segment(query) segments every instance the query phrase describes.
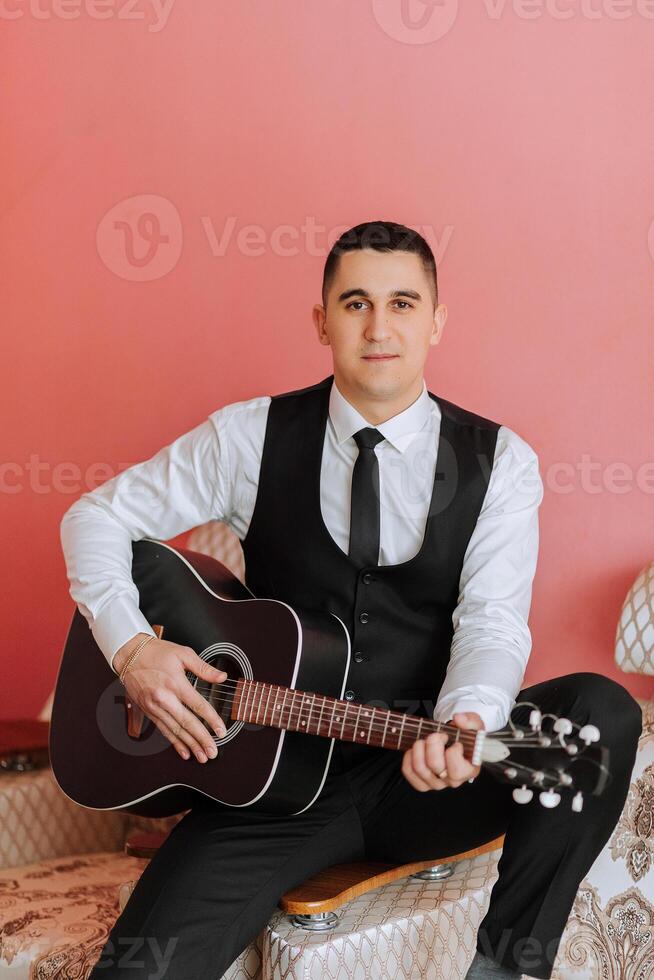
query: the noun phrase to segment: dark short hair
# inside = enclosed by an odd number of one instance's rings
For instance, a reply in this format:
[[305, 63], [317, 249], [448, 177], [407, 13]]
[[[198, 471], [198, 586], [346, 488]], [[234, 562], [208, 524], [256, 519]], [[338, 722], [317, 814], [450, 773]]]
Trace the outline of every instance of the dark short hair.
[[322, 300], [325, 307], [328, 293], [337, 271], [340, 254], [358, 249], [371, 248], [381, 252], [404, 251], [418, 254], [422, 260], [424, 269], [428, 279], [434, 283], [433, 293], [434, 305], [438, 305], [438, 287], [436, 263], [432, 250], [426, 240], [416, 231], [401, 224], [385, 221], [370, 221], [358, 225], [343, 233], [332, 247], [327, 257], [323, 271]]

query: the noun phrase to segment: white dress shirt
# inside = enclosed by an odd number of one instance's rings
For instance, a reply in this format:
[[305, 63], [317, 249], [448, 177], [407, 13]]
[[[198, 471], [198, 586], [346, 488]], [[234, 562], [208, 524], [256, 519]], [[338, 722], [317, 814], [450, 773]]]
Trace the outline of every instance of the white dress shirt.
[[[62, 518], [60, 532], [72, 597], [87, 620], [99, 648], [112, 666], [115, 652], [138, 632], [154, 633], [138, 606], [138, 592], [131, 576], [132, 542], [147, 537], [165, 541], [213, 519], [227, 523], [243, 541], [254, 511], [270, 396], [225, 405], [147, 460], [130, 467], [76, 500]], [[437, 697], [434, 718], [446, 721], [457, 711], [478, 711], [488, 731], [504, 727], [521, 686], [531, 647], [531, 634], [527, 623], [538, 550], [538, 509], [544, 493], [536, 453], [521, 437], [505, 426], [500, 427], [485, 499], [464, 556], [458, 601], [452, 617], [454, 631], [446, 677]], [[408, 408], [376, 427], [386, 439], [374, 448], [379, 460], [380, 500], [380, 565], [408, 562], [421, 548], [433, 484], [441, 413], [423, 381], [422, 393]], [[347, 401], [333, 382], [322, 459], [319, 497], [323, 520], [338, 546], [347, 554], [349, 539], [351, 476], [358, 450], [352, 434], [371, 424]]]

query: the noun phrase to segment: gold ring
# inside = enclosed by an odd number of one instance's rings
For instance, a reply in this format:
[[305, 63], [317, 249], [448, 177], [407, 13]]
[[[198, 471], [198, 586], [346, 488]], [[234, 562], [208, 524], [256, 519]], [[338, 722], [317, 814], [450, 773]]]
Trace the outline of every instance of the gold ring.
[[442, 780], [443, 779], [448, 775], [448, 773], [447, 769], [445, 769], [440, 773], [438, 774], [438, 778]]

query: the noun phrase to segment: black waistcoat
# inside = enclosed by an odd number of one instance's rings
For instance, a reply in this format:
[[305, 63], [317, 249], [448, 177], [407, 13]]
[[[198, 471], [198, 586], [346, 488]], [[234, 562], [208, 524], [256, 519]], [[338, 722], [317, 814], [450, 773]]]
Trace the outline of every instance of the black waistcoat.
[[357, 567], [335, 542], [324, 523], [320, 503], [320, 477], [322, 453], [333, 375], [311, 387], [274, 396], [270, 403], [254, 514], [243, 544], [247, 585], [256, 596], [281, 600], [295, 606], [332, 611], [345, 623], [352, 641], [352, 658], [346, 686], [346, 698], [430, 717], [445, 675], [453, 633], [452, 614], [458, 602], [460, 576], [464, 555], [483, 502], [493, 462], [499, 423], [477, 416], [429, 392], [440, 408], [441, 419], [435, 478], [422, 549], [410, 560], [394, 565]]

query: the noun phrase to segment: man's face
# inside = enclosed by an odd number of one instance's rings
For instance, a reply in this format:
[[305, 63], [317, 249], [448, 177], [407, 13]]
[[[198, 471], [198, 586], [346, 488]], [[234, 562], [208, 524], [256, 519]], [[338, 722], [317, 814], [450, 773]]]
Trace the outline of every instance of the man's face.
[[344, 394], [354, 394], [373, 401], [391, 401], [421, 383], [429, 347], [439, 343], [447, 315], [446, 307], [440, 303], [435, 309], [432, 296], [434, 285], [429, 279], [418, 254], [400, 251], [380, 252], [372, 249], [359, 249], [340, 255], [336, 275], [327, 296], [327, 308], [317, 304], [312, 311], [320, 342], [332, 348], [335, 381]]

